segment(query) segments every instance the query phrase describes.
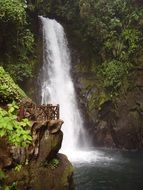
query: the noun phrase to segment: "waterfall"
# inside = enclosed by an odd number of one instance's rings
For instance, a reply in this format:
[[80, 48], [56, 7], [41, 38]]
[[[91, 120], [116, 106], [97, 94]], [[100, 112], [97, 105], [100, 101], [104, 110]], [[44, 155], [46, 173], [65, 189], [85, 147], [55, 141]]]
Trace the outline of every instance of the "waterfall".
[[[43, 32], [43, 65], [40, 77], [41, 79], [41, 93], [42, 99], [41, 104], [60, 104], [60, 117], [64, 122], [62, 128], [64, 135], [62, 146], [62, 152], [68, 154], [76, 151], [80, 148], [79, 144], [80, 139], [84, 139], [83, 121], [80, 112], [78, 108], [76, 97], [74, 86], [70, 71], [71, 69], [71, 59], [67, 41], [64, 31], [63, 27], [55, 20], [50, 19], [40, 16], [42, 24]], [[84, 140], [83, 140], [82, 144], [84, 144]]]
[[[74, 87], [74, 83], [71, 76], [71, 59], [67, 41], [64, 31], [63, 27], [55, 20], [50, 19], [39, 16], [42, 23], [43, 39], [43, 65], [40, 73], [41, 99], [42, 104], [60, 104], [60, 117], [64, 122], [62, 128], [64, 135], [61, 152], [66, 154], [72, 162], [81, 162], [85, 163], [94, 162], [104, 157], [102, 153], [98, 151], [90, 149], [89, 146], [90, 144], [86, 135], [85, 136], [85, 131], [83, 127], [83, 122], [77, 102], [76, 95]], [[86, 147], [89, 150], [85, 150]]]

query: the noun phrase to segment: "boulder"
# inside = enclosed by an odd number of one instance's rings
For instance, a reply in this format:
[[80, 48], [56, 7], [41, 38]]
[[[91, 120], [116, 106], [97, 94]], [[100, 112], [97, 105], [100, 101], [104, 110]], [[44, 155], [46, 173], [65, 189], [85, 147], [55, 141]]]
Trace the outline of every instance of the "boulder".
[[63, 121], [59, 119], [58, 120], [54, 120], [36, 121], [32, 122], [31, 128], [32, 138], [32, 144], [33, 145], [29, 146], [29, 155], [32, 159], [34, 157], [38, 158], [39, 161], [43, 161], [47, 158], [50, 158], [52, 155], [57, 153], [61, 146], [63, 135], [61, 131], [60, 130], [63, 123]]
[[12, 184], [13, 180], [17, 182], [17, 187], [18, 189], [29, 190], [72, 190], [74, 189], [73, 178], [73, 167], [65, 155], [61, 154], [57, 154], [54, 159], [58, 160], [58, 165], [51, 165], [54, 163], [40, 164], [35, 161], [29, 162], [31, 163], [27, 166], [23, 166], [20, 172], [17, 172], [13, 170], [9, 171], [8, 176], [6, 181], [7, 185], [8, 185]]
[[61, 154], [58, 154], [56, 159], [60, 160], [59, 161], [59, 165], [58, 166], [54, 168], [49, 164], [46, 166], [45, 167], [41, 166], [35, 167], [33, 164], [31, 171], [31, 180], [32, 178], [31, 185], [32, 189], [37, 190], [72, 190], [73, 188], [73, 182], [72, 178], [73, 174], [73, 168], [71, 164], [65, 155]]
[[39, 162], [43, 162], [48, 161], [55, 156], [61, 147], [63, 136], [63, 135], [62, 131], [58, 131], [58, 132], [53, 134], [49, 133], [49, 131], [47, 130], [40, 141], [39, 150], [38, 160]]
[[49, 132], [53, 134], [57, 132], [61, 129], [61, 127], [64, 122], [62, 120], [58, 119], [56, 120], [49, 120], [48, 124], [48, 128]]

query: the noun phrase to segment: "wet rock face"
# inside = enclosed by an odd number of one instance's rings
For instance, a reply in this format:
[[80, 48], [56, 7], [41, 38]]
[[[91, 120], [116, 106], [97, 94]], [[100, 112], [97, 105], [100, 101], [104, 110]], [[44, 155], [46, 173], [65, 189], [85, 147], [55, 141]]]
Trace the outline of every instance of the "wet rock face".
[[[133, 83], [129, 81], [130, 88], [125, 94], [121, 93], [113, 100], [106, 95], [105, 93], [103, 97], [101, 91], [105, 92], [103, 88], [98, 86], [98, 81], [95, 76], [90, 75], [84, 76], [84, 73], [78, 76], [79, 84], [80, 84], [79, 88], [81, 89], [81, 94], [79, 97], [87, 111], [91, 121], [92, 121], [92, 125], [90, 124], [87, 125], [89, 132], [90, 137], [93, 139], [95, 146], [108, 147], [115, 147], [123, 149], [143, 149], [143, 61], [143, 57], [141, 61], [139, 68], [138, 66], [135, 71], [134, 69]], [[94, 87], [90, 92], [88, 89], [88, 85], [90, 88], [90, 85]], [[94, 101], [94, 99], [101, 100], [99, 105], [98, 101]], [[82, 95], [84, 95], [84, 102]], [[93, 100], [92, 98], [93, 95]]]
[[103, 121], [100, 121], [98, 125], [97, 126], [96, 131], [95, 129], [94, 139], [95, 137], [94, 142], [96, 143], [96, 147], [97, 146], [113, 147], [114, 145], [113, 139], [112, 137], [109, 129], [107, 125], [107, 122]]
[[[97, 113], [96, 117], [98, 118], [98, 123], [96, 124], [94, 136], [95, 142], [97, 144], [101, 146], [115, 147], [120, 148], [129, 149], [142, 149], [143, 147], [143, 119], [142, 115], [143, 111], [142, 107], [143, 101], [143, 93], [142, 88], [143, 87], [139, 86], [134, 89], [126, 94], [126, 97], [119, 97], [119, 98], [116, 102], [116, 107], [111, 107], [106, 103], [102, 105], [101, 110]], [[139, 85], [139, 77], [141, 81], [142, 80], [139, 76], [137, 83], [138, 82]]]
[[[63, 123], [63, 121], [59, 119], [55, 120], [51, 120], [39, 121], [34, 121], [31, 128], [32, 138], [32, 144], [29, 148], [29, 157], [31, 157], [32, 159], [33, 156], [37, 158], [40, 157], [40, 160], [44, 160], [46, 158], [51, 157], [51, 152], [57, 153], [58, 151], [61, 147], [62, 138], [63, 136], [61, 131], [60, 130]], [[39, 152], [42, 152], [40, 151], [45, 152], [41, 155], [43, 156], [39, 155]], [[47, 155], [47, 156], [45, 155], [46, 153]]]
[[61, 147], [63, 136], [63, 135], [62, 131], [60, 131], [56, 133], [52, 134], [47, 131], [43, 136], [40, 142], [39, 152], [38, 159], [39, 162], [43, 162], [48, 161], [56, 155]]

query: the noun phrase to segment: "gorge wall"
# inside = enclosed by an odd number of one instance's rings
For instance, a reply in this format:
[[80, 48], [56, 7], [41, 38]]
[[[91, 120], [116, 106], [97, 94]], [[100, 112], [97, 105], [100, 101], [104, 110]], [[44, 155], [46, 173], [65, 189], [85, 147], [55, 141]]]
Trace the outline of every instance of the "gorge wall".
[[[74, 78], [78, 95], [79, 104], [85, 119], [85, 126], [92, 138], [95, 146], [113, 147], [129, 149], [139, 149], [143, 147], [143, 140], [142, 105], [143, 101], [142, 90], [142, 75], [143, 69], [142, 48], [140, 48], [142, 34], [140, 33], [142, 24], [141, 17], [143, 5], [140, 1], [130, 1], [124, 2], [124, 10], [122, 4], [122, 0], [116, 2], [111, 0], [108, 4], [103, 1], [98, 1], [96, 2], [83, 0], [81, 1], [60, 1], [56, 0], [40, 3], [38, 9], [39, 13], [49, 17], [57, 19], [65, 28], [71, 51], [73, 67], [72, 74]], [[132, 14], [136, 15], [136, 17], [128, 18]], [[136, 23], [138, 18], [138, 25]], [[136, 26], [136, 32], [134, 29]]]

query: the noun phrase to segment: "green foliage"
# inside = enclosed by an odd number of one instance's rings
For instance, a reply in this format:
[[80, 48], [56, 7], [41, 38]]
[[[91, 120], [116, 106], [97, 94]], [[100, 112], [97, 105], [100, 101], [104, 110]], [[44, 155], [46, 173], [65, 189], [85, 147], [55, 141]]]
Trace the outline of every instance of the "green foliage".
[[13, 182], [12, 185], [10, 185], [6, 186], [8, 185], [4, 186], [4, 190], [18, 190], [17, 187], [17, 183], [15, 182]]
[[18, 87], [19, 86], [15, 84], [13, 80], [9, 75], [9, 74], [4, 71], [3, 67], [0, 67], [0, 102], [8, 102], [14, 100], [20, 100], [25, 97], [26, 97], [25, 93]]
[[27, 22], [27, 18], [28, 16], [26, 12], [27, 6], [27, 1], [23, 0], [0, 0], [0, 29], [1, 27], [0, 34], [0, 42], [2, 42], [0, 45], [0, 53], [1, 55], [0, 60], [0, 64], [10, 73], [14, 80], [20, 82], [31, 77], [32, 77], [32, 70], [34, 69], [33, 64], [33, 60], [35, 60], [34, 55], [34, 36], [30, 29], [29, 28], [29, 23]]
[[12, 22], [16, 24], [17, 25], [21, 25], [25, 23], [26, 21], [26, 14], [25, 10], [26, 6], [25, 1], [23, 0], [23, 2], [20, 0], [0, 0], [0, 21], [5, 22]]
[[[7, 70], [9, 74], [13, 77], [14, 81], [20, 82], [25, 80], [26, 79], [27, 79], [33, 76], [32, 71], [33, 73], [33, 66], [34, 66], [32, 62], [32, 64], [24, 63], [21, 62], [17, 64], [11, 64], [7, 66]], [[23, 59], [19, 60], [22, 61], [22, 60]]]
[[6, 177], [7, 179], [6, 173], [0, 169], [0, 190], [2, 188], [4, 190], [16, 190], [17, 188], [17, 184], [18, 183], [14, 182], [10, 185], [6, 185], [5, 181], [6, 183]]
[[60, 162], [57, 158], [53, 158], [50, 162], [50, 165], [51, 169], [54, 169], [58, 167], [60, 163]]
[[[118, 95], [123, 89], [128, 82], [130, 78], [130, 70], [137, 64], [135, 60], [140, 52], [142, 51], [143, 39], [143, 34], [142, 30], [143, 26], [143, 3], [139, 7], [138, 2], [131, 0], [86, 0], [70, 0], [64, 1], [54, 0], [45, 1], [47, 0], [40, 0], [38, 1], [31, 1], [28, 5], [28, 10], [36, 11], [43, 15], [57, 18], [68, 25], [69, 28], [72, 32], [72, 37], [76, 39], [77, 43], [75, 44], [76, 48], [79, 48], [81, 56], [83, 59], [84, 66], [82, 63], [80, 66], [79, 72], [94, 72], [96, 76], [100, 82], [95, 85], [102, 88], [102, 92], [106, 97], [114, 95]], [[89, 102], [94, 102], [95, 98], [94, 95], [90, 97], [91, 101]], [[91, 92], [95, 87], [93, 84], [90, 88]], [[88, 107], [93, 107], [93, 103]]]
[[0, 171], [0, 180], [2, 180], [6, 178], [6, 177], [5, 173], [1, 170]]
[[[5, 56], [3, 61], [2, 59], [2, 64], [4, 67], [10, 74], [17, 83], [17, 81], [19, 82], [23, 81], [26, 79], [28, 79], [33, 76], [32, 74], [33, 68], [34, 70], [35, 59], [33, 55], [34, 53], [34, 36], [29, 29], [27, 29], [23, 28], [23, 31], [19, 31], [17, 36], [17, 40], [15, 37], [15, 41], [11, 43], [13, 44], [8, 44], [8, 46], [12, 45], [13, 47], [14, 48], [7, 51]], [[10, 42], [5, 42], [8, 43]], [[10, 38], [12, 38], [11, 36]], [[12, 52], [12, 56], [11, 54]], [[8, 64], [5, 64], [6, 63]]]
[[99, 74], [100, 74], [103, 81], [103, 86], [106, 90], [112, 94], [117, 93], [119, 89], [120, 89], [123, 84], [124, 81], [126, 77], [128, 77], [129, 72], [129, 68], [131, 67], [129, 63], [123, 63], [119, 61], [115, 60], [109, 62], [105, 62], [102, 66], [102, 68], [100, 68], [100, 70]]
[[34, 36], [29, 29], [26, 29], [19, 34], [19, 38], [18, 41], [19, 39], [19, 44], [26, 49], [26, 51], [30, 53], [33, 52], [33, 46], [34, 40]]
[[142, 41], [143, 36], [142, 31], [143, 24], [142, 20], [143, 12], [143, 7], [139, 7], [134, 1], [130, 0], [125, 1], [123, 0], [108, 0], [110, 1], [102, 0], [80, 0], [54, 1], [50, 0], [47, 4], [47, 1], [42, 1], [38, 2], [44, 6], [39, 6], [39, 11], [41, 11], [40, 8], [43, 7], [42, 13], [50, 16], [55, 15], [58, 17], [66, 19], [66, 21], [72, 21], [71, 24], [72, 30], [76, 37], [80, 39], [80, 43], [82, 44], [82, 48], [83, 54], [87, 54], [89, 59], [92, 57], [96, 58], [98, 63], [102, 64], [106, 61], [114, 59], [125, 62], [131, 62], [132, 58], [137, 54], [140, 49], [140, 45]]
[[28, 131], [29, 123], [28, 119], [22, 119], [21, 121], [17, 121], [17, 116], [18, 108], [19, 108], [15, 102], [12, 102], [14, 103], [8, 105], [8, 111], [4, 110], [5, 109], [0, 108], [0, 137], [6, 137], [10, 143], [16, 146], [26, 147], [29, 143], [31, 143], [32, 138], [30, 134], [30, 130], [29, 129]]
[[4, 181], [6, 177], [5, 172], [0, 169], [0, 189], [2, 189], [4, 182]]
[[17, 172], [20, 172], [22, 168], [22, 165], [21, 164], [17, 164], [15, 168], [13, 169]]
[[25, 29], [25, 30], [20, 32], [18, 36], [17, 46], [15, 48], [17, 52], [18, 56], [19, 55], [17, 59], [16, 58], [16, 63], [12, 60], [8, 62], [10, 63], [5, 66], [6, 69], [13, 78], [16, 81], [20, 82], [26, 79], [28, 79], [33, 76], [32, 73], [34, 66], [34, 62], [30, 58], [35, 59], [31, 56], [34, 52], [33, 53], [34, 36], [29, 29]]
[[65, 0], [61, 1], [57, 0], [47, 0], [49, 1], [43, 0], [40, 0], [36, 1], [30, 1], [28, 4], [28, 9], [33, 12], [38, 12], [39, 15], [45, 15], [50, 17], [54, 15], [58, 16], [60, 18], [66, 18], [67, 21], [73, 21], [75, 18], [77, 21], [78, 17], [77, 16], [79, 11], [78, 2], [78, 0]]
[[[143, 9], [136, 7], [131, 1], [117, 0], [111, 0], [107, 1], [103, 0], [101, 1], [85, 0], [81, 0], [80, 3], [80, 11], [81, 17], [85, 19], [83, 21], [86, 27], [84, 31], [84, 39], [87, 43], [90, 39], [92, 51], [94, 47], [99, 49], [100, 53], [104, 54], [105, 59], [109, 59], [109, 57], [120, 59], [120, 56], [127, 53], [130, 58], [132, 52], [134, 54], [139, 47], [139, 43], [141, 39], [141, 22], [143, 13]], [[117, 49], [121, 50], [118, 53], [114, 52], [119, 50]], [[84, 7], [88, 7], [89, 11], [87, 13], [87, 8]], [[93, 40], [91, 43], [91, 36]], [[95, 40], [97, 42], [95, 45]]]
[[139, 47], [139, 43], [141, 38], [141, 33], [140, 31], [133, 28], [132, 29], [126, 28], [127, 29], [123, 30], [121, 35], [123, 40], [124, 44], [126, 44], [126, 51], [127, 49], [126, 54], [127, 52], [129, 56], [132, 56]]
[[[137, 2], [130, 0], [125, 1], [123, 0], [108, 0], [110, 1], [102, 0], [74, 0], [73, 2], [72, 8], [77, 17], [76, 22], [73, 19], [72, 28], [75, 37], [79, 43], [75, 45], [81, 44], [81, 57], [85, 58], [89, 61], [83, 61], [84, 65], [81, 64], [80, 72], [83, 72], [83, 69], [89, 72], [93, 71], [100, 82], [92, 87], [91, 88], [95, 89], [95, 86], [102, 87], [102, 94], [104, 90], [104, 93], [108, 96], [118, 95], [124, 89], [125, 85], [128, 86], [127, 83], [132, 83], [128, 80], [130, 80], [130, 71], [137, 65], [136, 59], [142, 51], [143, 39], [142, 26], [143, 28], [143, 3], [139, 6]], [[95, 96], [93, 95], [90, 102], [94, 102]], [[63, 16], [68, 20], [66, 15]], [[96, 74], [98, 69], [98, 75]]]

